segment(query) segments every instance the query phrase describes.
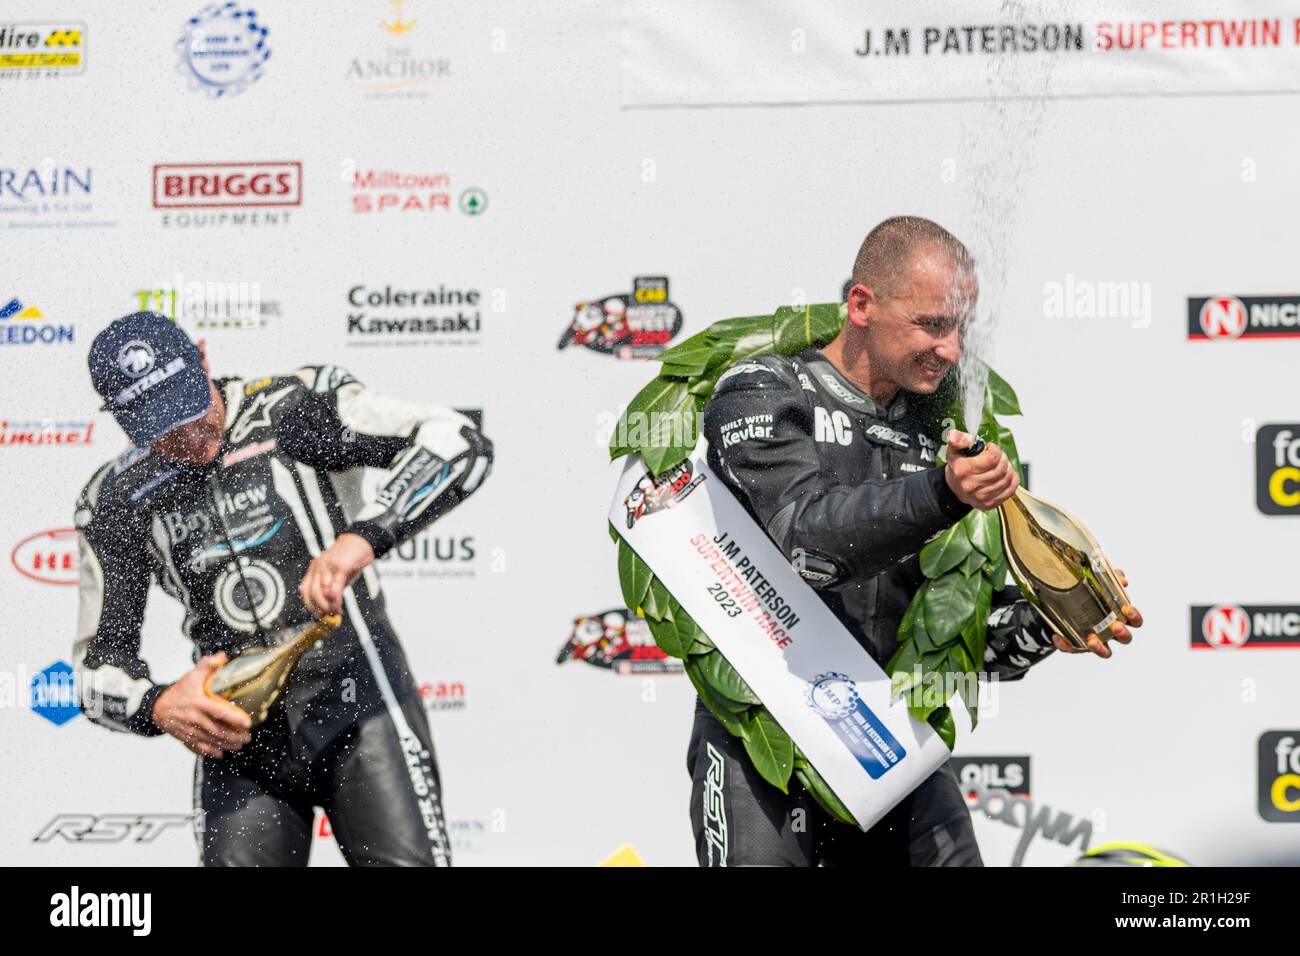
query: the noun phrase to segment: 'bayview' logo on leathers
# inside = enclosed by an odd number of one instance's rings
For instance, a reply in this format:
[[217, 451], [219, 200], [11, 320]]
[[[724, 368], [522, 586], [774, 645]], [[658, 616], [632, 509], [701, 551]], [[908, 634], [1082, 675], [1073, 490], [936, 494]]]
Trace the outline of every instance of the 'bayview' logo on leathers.
[[70, 893], [56, 893], [51, 898], [50, 925], [57, 927], [130, 927], [134, 936], [148, 936], [151, 930], [151, 893], [81, 893], [78, 886], [72, 885]]

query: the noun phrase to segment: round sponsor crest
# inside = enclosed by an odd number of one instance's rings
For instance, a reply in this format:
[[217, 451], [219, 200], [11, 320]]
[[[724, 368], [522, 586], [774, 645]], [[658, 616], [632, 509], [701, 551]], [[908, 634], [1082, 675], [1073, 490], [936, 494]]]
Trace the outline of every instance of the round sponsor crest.
[[854, 681], [846, 675], [836, 672], [829, 672], [816, 676], [807, 688], [807, 701], [809, 706], [825, 719], [832, 720], [843, 719], [855, 710], [859, 697]]
[[216, 97], [240, 93], [260, 77], [271, 52], [267, 42], [268, 29], [258, 23], [255, 10], [242, 8], [236, 1], [206, 6], [183, 25], [181, 37], [175, 42], [179, 60], [178, 69], [191, 81], [191, 86]]

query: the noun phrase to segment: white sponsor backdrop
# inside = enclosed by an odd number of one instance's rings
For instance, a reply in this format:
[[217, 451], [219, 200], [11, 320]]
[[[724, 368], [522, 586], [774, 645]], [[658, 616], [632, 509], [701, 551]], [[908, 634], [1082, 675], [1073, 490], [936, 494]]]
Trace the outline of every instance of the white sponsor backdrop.
[[[0, 345], [0, 421], [94, 421], [90, 447], [0, 447], [0, 541], [6, 553], [30, 534], [70, 524], [75, 495], [94, 468], [124, 444], [87, 382], [84, 353], [98, 328], [135, 307], [135, 292], [175, 280], [254, 282], [277, 309], [264, 327], [203, 330], [216, 371], [259, 375], [330, 361], [394, 396], [482, 410], [498, 463], [483, 491], [430, 532], [442, 543], [469, 537], [475, 557], [386, 572], [390, 608], [421, 683], [462, 682], [465, 708], [431, 713], [460, 864], [594, 863], [628, 842], [652, 865], [692, 863], [685, 754], [693, 696], [683, 676], [618, 676], [579, 662], [554, 663], [575, 619], [622, 604], [604, 518], [609, 492], [603, 445], [614, 410], [644, 383], [651, 366], [555, 345], [577, 302], [629, 289], [634, 275], [667, 275], [688, 335], [718, 318], [837, 298], [863, 234], [885, 215], [915, 212], [949, 225], [986, 263], [985, 298], [998, 306], [995, 364], [1017, 387], [1027, 414], [1013, 423], [1037, 490], [1085, 518], [1129, 578], [1150, 624], [1110, 662], [1058, 656], [1000, 694], [1000, 711], [959, 743], [961, 753], [1031, 755], [1034, 800], [1096, 823], [1095, 839], [1143, 838], [1207, 863], [1257, 859], [1295, 842], [1295, 827], [1263, 823], [1256, 811], [1258, 735], [1300, 725], [1294, 694], [1300, 650], [1189, 651], [1189, 605], [1287, 602], [1294, 593], [1293, 527], [1254, 509], [1252, 423], [1295, 421], [1295, 341], [1187, 342], [1185, 296], [1294, 291], [1300, 144], [1292, 96], [1096, 98], [717, 109], [620, 109], [635, 83], [685, 83], [692, 58], [670, 9], [639, 5], [631, 28], [613, 3], [257, 3], [272, 54], [255, 84], [220, 99], [189, 88], [174, 46], [197, 3], [159, 2], [145, 14], [103, 3], [13, 1], [6, 18], [83, 23], [87, 66], [82, 76], [0, 80], [8, 120], [0, 164], [20, 187], [29, 168], [91, 170], [91, 195], [46, 197], [0, 184], [4, 298], [75, 329], [72, 344]], [[23, 694], [30, 674], [71, 655], [76, 588], [41, 583], [4, 568], [1, 861], [30, 863], [192, 864], [196, 853], [188, 832], [168, 828], [150, 842], [35, 839], [56, 815], [167, 815], [187, 812], [191, 758], [175, 741], [113, 735], [78, 717], [58, 727], [29, 708]], [[167, 225], [150, 200], [154, 164], [301, 162], [303, 200], [275, 223]], [[479, 289], [482, 331], [439, 346], [356, 347], [347, 329], [349, 288]], [[352, 212], [355, 170], [429, 175], [450, 208]], [[807, 57], [838, 58], [815, 38], [854, 43], [848, 24], [768, 2], [709, 30], [808, 29]], [[1139, 293], [1123, 317], [1050, 317], [1047, 283], [1135, 282]], [[189, 665], [176, 607], [159, 592], [151, 597], [144, 647], [156, 678], [173, 679]], [[353, 61], [421, 62], [433, 82], [374, 93], [348, 77]], [[988, 863], [1008, 863], [1017, 837], [1004, 822], [978, 821]], [[1025, 861], [1057, 865], [1073, 853], [1037, 839]], [[908, 25], [922, 14], [878, 4], [872, 23]], [[956, 95], [942, 74], [926, 72], [918, 99]], [[1113, 93], [1106, 62], [1071, 82]], [[457, 207], [469, 186], [487, 196], [486, 212], [470, 216]], [[315, 863], [338, 862], [332, 842], [322, 837]]]

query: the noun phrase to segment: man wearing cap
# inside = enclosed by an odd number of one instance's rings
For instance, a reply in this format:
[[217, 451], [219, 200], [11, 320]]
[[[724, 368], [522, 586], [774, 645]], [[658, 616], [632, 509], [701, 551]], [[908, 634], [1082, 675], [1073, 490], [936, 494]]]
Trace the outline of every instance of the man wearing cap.
[[[448, 408], [410, 404], [376, 395], [343, 370], [326, 364], [259, 379], [209, 378], [206, 356], [175, 324], [157, 313], [140, 312], [116, 320], [95, 338], [88, 358], [92, 382], [134, 447], [97, 470], [81, 494], [76, 515], [81, 554], [81, 609], [74, 656], [84, 712], [97, 724], [146, 736], [171, 734], [196, 753], [195, 810], [205, 865], [285, 865], [306, 863], [316, 805], [325, 809], [345, 858], [357, 865], [448, 865], [450, 855], [429, 728], [415, 683], [387, 614], [372, 562], [476, 491], [490, 469], [493, 447], [468, 418]], [[243, 710], [204, 693], [205, 682], [227, 659], [247, 647], [273, 643], [275, 632], [332, 612], [343, 615], [342, 627], [299, 661], [282, 699], [255, 731]], [[151, 577], [185, 606], [183, 632], [195, 644], [196, 667], [171, 685], [155, 682], [140, 655], [141, 625]], [[368, 502], [360, 494], [365, 468], [383, 470], [379, 492]]]

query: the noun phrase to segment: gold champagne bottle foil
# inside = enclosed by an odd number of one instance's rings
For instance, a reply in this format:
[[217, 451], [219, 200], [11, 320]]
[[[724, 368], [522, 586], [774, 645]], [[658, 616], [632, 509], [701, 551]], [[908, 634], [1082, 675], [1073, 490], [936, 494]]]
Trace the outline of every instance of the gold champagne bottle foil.
[[1075, 647], [1087, 650], [1087, 636], [1094, 632], [1104, 641], [1110, 639], [1109, 625], [1116, 620], [1124, 621], [1123, 608], [1131, 603], [1116, 573], [1091, 533], [1068, 512], [1020, 488], [1012, 497], [998, 507], [1001, 523], [1001, 539], [1010, 570], [1025, 596], [1052, 626]]
[[271, 646], [249, 648], [225, 664], [210, 676], [205, 686], [208, 695], [228, 700], [250, 715], [254, 728], [264, 722], [270, 709], [281, 695], [293, 669], [304, 654], [341, 625], [341, 615], [332, 615], [306, 625], [281, 642]]

